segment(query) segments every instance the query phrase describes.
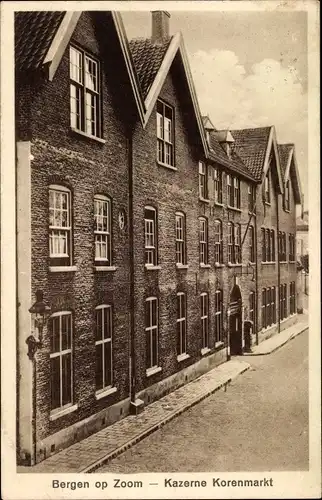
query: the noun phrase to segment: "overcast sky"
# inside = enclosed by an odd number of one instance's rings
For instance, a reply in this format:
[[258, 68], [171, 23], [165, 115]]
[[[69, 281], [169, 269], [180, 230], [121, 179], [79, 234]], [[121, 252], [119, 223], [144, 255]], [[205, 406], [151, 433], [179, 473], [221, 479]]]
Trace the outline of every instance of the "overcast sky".
[[[171, 12], [170, 33], [182, 32], [188, 54], [202, 114], [208, 114], [217, 128], [235, 128], [272, 125], [276, 127], [278, 142], [283, 143], [290, 142], [295, 143], [306, 207], [307, 205], [307, 68], [307, 16], [305, 12], [218, 12]], [[149, 37], [151, 32], [151, 14], [147, 12], [123, 12], [122, 15], [128, 37]]]

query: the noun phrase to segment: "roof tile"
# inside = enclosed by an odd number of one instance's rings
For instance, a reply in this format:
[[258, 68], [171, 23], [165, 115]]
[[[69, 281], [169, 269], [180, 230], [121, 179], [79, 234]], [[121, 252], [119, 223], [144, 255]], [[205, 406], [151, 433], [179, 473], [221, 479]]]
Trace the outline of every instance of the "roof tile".
[[278, 144], [278, 150], [280, 162], [280, 164], [283, 180], [284, 180], [287, 165], [290, 151], [292, 150], [293, 146], [292, 144]]
[[243, 161], [249, 172], [254, 176], [257, 181], [260, 181], [264, 164], [267, 147], [271, 129], [271, 127], [264, 127], [260, 128], [256, 128], [237, 130], [230, 130], [235, 140], [232, 146], [233, 149]]

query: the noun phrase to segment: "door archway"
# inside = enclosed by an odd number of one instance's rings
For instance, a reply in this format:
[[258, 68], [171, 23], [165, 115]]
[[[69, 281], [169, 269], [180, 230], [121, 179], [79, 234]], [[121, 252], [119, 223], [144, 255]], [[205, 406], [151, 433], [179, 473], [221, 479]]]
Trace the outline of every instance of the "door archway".
[[230, 343], [229, 341], [231, 355], [237, 355], [242, 354], [242, 301], [241, 292], [239, 286], [235, 284], [231, 292], [230, 296], [229, 311], [230, 311], [229, 318], [229, 335]]

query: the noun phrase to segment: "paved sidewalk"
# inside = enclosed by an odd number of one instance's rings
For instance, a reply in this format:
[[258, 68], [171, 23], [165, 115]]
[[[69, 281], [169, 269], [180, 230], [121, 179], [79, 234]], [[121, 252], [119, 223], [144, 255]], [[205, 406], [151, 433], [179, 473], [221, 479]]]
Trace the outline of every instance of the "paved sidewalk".
[[295, 324], [281, 332], [276, 334], [270, 338], [262, 342], [258, 345], [252, 347], [252, 352], [245, 353], [246, 356], [265, 355], [269, 354], [273, 352], [298, 335], [307, 329], [308, 329], [308, 316], [303, 314], [304, 315], [299, 316], [299, 321]]
[[100, 466], [117, 456], [171, 420], [221, 388], [228, 384], [235, 378], [250, 368], [249, 364], [239, 359], [233, 359], [215, 368], [198, 378], [183, 386], [166, 396], [146, 406], [143, 412], [137, 416], [129, 416], [52, 456], [33, 467], [18, 467], [18, 472], [35, 473], [68, 473], [93, 472]]

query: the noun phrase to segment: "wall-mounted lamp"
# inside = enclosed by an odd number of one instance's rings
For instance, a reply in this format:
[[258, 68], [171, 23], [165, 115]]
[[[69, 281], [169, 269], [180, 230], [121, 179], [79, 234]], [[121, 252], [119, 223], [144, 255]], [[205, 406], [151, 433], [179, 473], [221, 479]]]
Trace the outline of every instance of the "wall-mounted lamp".
[[49, 316], [51, 312], [51, 307], [45, 304], [43, 300], [43, 292], [39, 290], [36, 293], [36, 300], [33, 305], [29, 308], [29, 312], [31, 313], [34, 323], [35, 328], [38, 330], [38, 336], [36, 339], [34, 335], [29, 335], [26, 341], [28, 348], [28, 352], [27, 354], [30, 360], [33, 360], [38, 347], [41, 347], [42, 341], [43, 328], [46, 323]]

